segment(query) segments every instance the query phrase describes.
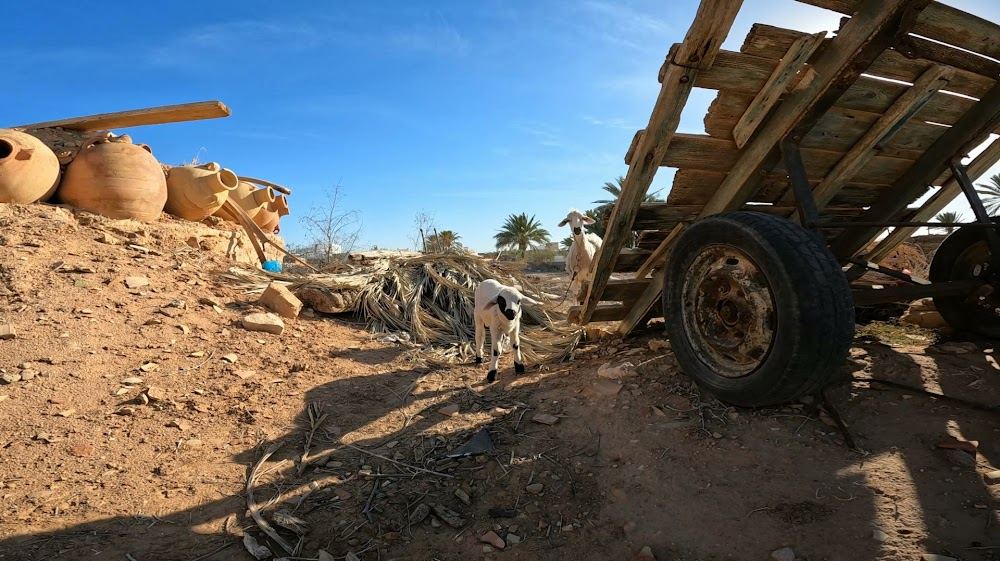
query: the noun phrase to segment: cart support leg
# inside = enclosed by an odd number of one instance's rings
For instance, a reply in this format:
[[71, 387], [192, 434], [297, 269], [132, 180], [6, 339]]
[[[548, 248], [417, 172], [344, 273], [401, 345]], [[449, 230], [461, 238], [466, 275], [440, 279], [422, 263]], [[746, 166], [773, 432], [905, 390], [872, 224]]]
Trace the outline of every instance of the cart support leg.
[[818, 219], [818, 211], [811, 185], [810, 185], [798, 142], [790, 138], [787, 138], [781, 142], [781, 150], [785, 165], [788, 171], [798, 213], [804, 227], [810, 230], [816, 231]]
[[[951, 168], [975, 216], [977, 222], [992, 225], [993, 222], [982, 201], [959, 157], [951, 161]], [[991, 265], [995, 271], [1000, 271], [1000, 234], [993, 228], [987, 228], [985, 235], [990, 248], [992, 259]]]

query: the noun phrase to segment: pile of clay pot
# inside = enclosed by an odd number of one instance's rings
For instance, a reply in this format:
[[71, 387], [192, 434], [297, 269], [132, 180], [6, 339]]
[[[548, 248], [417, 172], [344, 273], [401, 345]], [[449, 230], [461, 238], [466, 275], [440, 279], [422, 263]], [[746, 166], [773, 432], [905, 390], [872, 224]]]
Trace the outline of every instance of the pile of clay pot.
[[0, 128], [0, 203], [26, 204], [50, 201], [62, 203], [114, 219], [132, 219], [143, 222], [154, 222], [163, 211], [185, 220], [201, 221], [213, 215], [238, 224], [237, 218], [223, 206], [229, 199], [240, 206], [263, 231], [270, 233], [278, 231], [280, 218], [289, 213], [285, 195], [277, 195], [269, 186], [260, 188], [213, 162], [202, 165], [166, 166], [158, 162], [147, 145], [133, 144], [129, 135], [115, 136], [106, 132], [87, 141], [62, 172], [57, 156], [46, 144], [28, 133]]

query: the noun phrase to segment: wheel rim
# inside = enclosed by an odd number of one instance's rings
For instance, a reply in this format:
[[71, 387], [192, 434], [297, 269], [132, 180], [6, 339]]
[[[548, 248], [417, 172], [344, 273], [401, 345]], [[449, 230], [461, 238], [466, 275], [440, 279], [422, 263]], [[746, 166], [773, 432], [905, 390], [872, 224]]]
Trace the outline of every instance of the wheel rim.
[[716, 373], [727, 378], [739, 378], [751, 374], [767, 359], [775, 336], [776, 316], [773, 295], [766, 277], [755, 262], [739, 249], [725, 245], [708, 246], [695, 257], [685, 273], [682, 289], [682, 318], [689, 340], [702, 361]]
[[[983, 240], [971, 245], [958, 255], [951, 272], [951, 280], [988, 280], [995, 276], [996, 272], [991, 270], [992, 255], [987, 241]], [[1000, 306], [1000, 292], [995, 291], [991, 285], [986, 284], [963, 303], [968, 307], [968, 311], [977, 314], [986, 314], [986, 318], [997, 321], [997, 310]]]

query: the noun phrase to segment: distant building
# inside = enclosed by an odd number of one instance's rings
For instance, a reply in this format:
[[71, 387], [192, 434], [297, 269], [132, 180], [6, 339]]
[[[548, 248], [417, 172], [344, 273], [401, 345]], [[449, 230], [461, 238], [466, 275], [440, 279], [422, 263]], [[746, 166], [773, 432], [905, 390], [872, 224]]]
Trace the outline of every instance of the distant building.
[[560, 249], [560, 243], [558, 242], [548, 242], [544, 247], [545, 250], [552, 251], [559, 251]]

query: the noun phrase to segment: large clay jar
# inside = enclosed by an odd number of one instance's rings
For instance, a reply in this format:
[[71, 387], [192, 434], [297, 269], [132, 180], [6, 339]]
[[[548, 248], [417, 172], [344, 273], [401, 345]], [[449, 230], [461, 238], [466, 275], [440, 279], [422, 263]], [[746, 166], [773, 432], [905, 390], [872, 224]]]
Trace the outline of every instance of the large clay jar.
[[0, 129], [0, 203], [14, 203], [25, 204], [48, 200], [54, 193], [58, 185], [60, 169], [58, 158], [51, 149], [34, 136], [10, 129]]
[[212, 215], [222, 207], [231, 192], [237, 188], [239, 183], [236, 174], [230, 170], [222, 168], [216, 163], [212, 162], [199, 166], [181, 166], [170, 168], [166, 177], [168, 194], [164, 210], [168, 213], [186, 220], [200, 221]]
[[[274, 191], [270, 188], [258, 189], [251, 183], [240, 181], [236, 189], [230, 192], [229, 199], [241, 207], [252, 220], [268, 205], [274, 203], [275, 199]], [[239, 223], [235, 216], [232, 216], [224, 207], [215, 213], [215, 215], [232, 222]]]
[[162, 167], [153, 156], [148, 146], [132, 144], [126, 135], [112, 141], [102, 138], [92, 139], [85, 143], [74, 160], [69, 164], [57, 194], [64, 203], [114, 219], [132, 219], [144, 222], [152, 222], [158, 218], [167, 200], [167, 185]]
[[253, 217], [253, 221], [266, 233], [273, 233], [278, 231], [280, 218], [289, 214], [289, 210], [286, 199], [284, 195], [276, 195], [274, 201], [263, 206], [257, 214]]

